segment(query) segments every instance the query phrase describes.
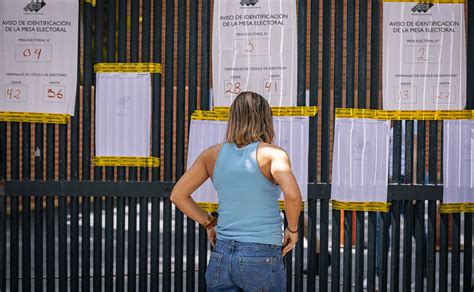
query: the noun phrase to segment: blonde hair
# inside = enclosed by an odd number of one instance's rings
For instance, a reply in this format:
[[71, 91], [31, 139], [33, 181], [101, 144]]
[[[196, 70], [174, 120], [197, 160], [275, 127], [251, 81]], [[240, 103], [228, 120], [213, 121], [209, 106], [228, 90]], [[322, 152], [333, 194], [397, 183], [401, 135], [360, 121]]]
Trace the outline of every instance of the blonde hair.
[[259, 94], [252, 92], [242, 92], [236, 97], [231, 106], [225, 139], [225, 142], [229, 143], [233, 143], [240, 147], [253, 142], [259, 141], [267, 143], [272, 143], [275, 135], [274, 132], [271, 108], [266, 100]]

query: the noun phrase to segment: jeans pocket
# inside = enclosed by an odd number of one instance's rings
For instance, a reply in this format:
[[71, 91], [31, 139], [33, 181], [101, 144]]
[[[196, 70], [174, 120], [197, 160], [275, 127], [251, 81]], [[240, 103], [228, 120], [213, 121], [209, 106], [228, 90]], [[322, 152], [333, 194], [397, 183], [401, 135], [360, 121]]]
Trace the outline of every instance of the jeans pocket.
[[273, 291], [275, 286], [274, 284], [275, 280], [275, 266], [277, 259], [276, 257], [266, 256], [268, 257], [239, 257], [239, 263], [240, 269], [245, 286], [245, 288], [251, 291]]
[[210, 257], [209, 263], [206, 272], [205, 277], [206, 281], [206, 285], [210, 288], [214, 287], [217, 284], [218, 280], [221, 263], [223, 257], [222, 253], [215, 252], [211, 252]]

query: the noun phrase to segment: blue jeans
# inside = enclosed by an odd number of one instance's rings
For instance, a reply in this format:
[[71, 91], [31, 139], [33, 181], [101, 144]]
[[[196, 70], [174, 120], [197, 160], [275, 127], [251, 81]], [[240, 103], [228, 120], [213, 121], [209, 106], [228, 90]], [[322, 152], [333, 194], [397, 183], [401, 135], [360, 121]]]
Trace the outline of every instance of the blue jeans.
[[276, 291], [286, 291], [286, 274], [283, 259], [281, 255], [281, 246], [264, 244], [229, 241], [218, 240], [214, 250], [211, 253], [208, 267], [205, 275], [208, 291]]

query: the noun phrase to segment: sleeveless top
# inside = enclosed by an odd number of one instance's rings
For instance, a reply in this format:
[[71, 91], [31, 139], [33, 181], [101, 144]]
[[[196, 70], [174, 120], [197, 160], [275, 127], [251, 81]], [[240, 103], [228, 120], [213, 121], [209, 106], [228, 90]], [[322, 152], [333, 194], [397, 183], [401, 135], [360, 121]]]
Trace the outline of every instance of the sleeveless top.
[[219, 206], [218, 211], [219, 217], [216, 229], [218, 240], [232, 240], [240, 242], [245, 242], [282, 245], [282, 218], [280, 213], [278, 200], [280, 192], [280, 188], [265, 177], [257, 163], [257, 150], [260, 142], [254, 142], [239, 149], [235, 144], [223, 143], [216, 161], [212, 178], [213, 183], [218, 193]]

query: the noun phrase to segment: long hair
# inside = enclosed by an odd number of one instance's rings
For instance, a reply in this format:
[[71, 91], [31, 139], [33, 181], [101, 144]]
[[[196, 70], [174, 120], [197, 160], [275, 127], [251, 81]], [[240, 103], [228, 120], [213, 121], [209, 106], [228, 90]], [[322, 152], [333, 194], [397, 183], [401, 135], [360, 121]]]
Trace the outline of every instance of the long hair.
[[266, 100], [259, 94], [252, 92], [242, 92], [236, 97], [231, 106], [225, 139], [226, 143], [233, 143], [240, 147], [256, 141], [260, 141], [268, 143], [272, 143], [275, 135], [274, 132], [271, 108]]

